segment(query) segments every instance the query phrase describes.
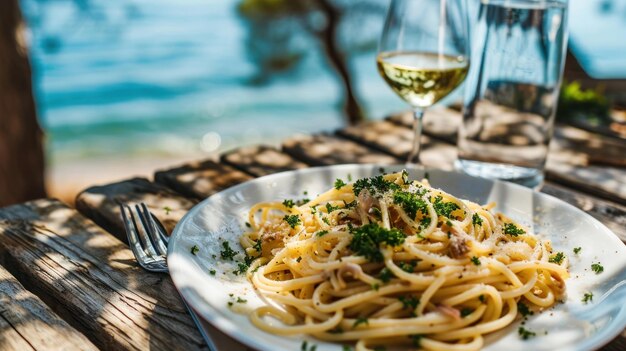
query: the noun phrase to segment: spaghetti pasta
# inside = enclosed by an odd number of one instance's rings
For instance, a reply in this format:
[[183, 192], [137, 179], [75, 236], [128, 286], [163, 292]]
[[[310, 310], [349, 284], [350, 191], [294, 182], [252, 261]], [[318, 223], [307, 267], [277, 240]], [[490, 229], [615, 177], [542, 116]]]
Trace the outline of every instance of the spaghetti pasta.
[[323, 340], [338, 342], [355, 342], [356, 350], [367, 350], [377, 345], [407, 345], [429, 350], [479, 350], [483, 345], [483, 335], [502, 329], [514, 321], [522, 304], [527, 304], [537, 310], [548, 308], [564, 296], [568, 262], [551, 260], [551, 242], [540, 240], [527, 229], [503, 214], [493, 212], [494, 202], [483, 206], [454, 196], [430, 186], [428, 180], [410, 181], [404, 171], [364, 179], [348, 184], [338, 180], [334, 188], [305, 203], [296, 203], [292, 201], [259, 203], [251, 208], [248, 217], [251, 229], [239, 239], [248, 257], [256, 257], [246, 275], [257, 290], [269, 303], [250, 314], [252, 323], [263, 330], [278, 335], [308, 334]]

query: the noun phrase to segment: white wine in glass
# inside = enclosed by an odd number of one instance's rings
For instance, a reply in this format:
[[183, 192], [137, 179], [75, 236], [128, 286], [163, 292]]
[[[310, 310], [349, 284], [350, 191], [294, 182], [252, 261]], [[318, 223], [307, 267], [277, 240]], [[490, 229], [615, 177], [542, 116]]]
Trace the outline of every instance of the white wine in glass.
[[469, 67], [468, 53], [469, 49], [467, 9], [465, 0], [393, 0], [389, 9], [379, 47], [377, 61], [378, 71], [394, 92], [412, 106], [415, 118], [414, 123], [415, 139], [408, 163], [419, 163], [420, 142], [424, 110], [436, 103], [448, 95], [464, 81]]

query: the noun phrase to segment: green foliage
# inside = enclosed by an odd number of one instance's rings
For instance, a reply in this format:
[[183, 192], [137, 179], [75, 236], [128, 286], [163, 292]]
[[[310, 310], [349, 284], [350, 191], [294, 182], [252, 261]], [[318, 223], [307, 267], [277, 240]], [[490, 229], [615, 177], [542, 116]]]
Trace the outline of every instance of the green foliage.
[[566, 84], [565, 82], [562, 86], [557, 111], [557, 119], [563, 121], [569, 121], [577, 119], [586, 119], [596, 125], [608, 120], [610, 108], [609, 102], [600, 89], [582, 89], [579, 82], [573, 82]]

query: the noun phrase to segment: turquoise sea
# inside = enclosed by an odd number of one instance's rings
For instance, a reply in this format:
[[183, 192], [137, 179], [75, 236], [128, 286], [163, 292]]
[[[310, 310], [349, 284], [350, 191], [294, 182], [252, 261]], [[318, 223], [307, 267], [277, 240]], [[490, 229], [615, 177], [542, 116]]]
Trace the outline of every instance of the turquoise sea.
[[[173, 156], [199, 152], [214, 153], [242, 145], [264, 142], [273, 143], [293, 134], [335, 129], [342, 125], [339, 85], [319, 49], [310, 41], [302, 43], [310, 46], [302, 62], [291, 73], [278, 75], [267, 85], [257, 86], [249, 82], [258, 68], [246, 53], [247, 24], [236, 14], [237, 1], [167, 0], [144, 1], [118, 0], [60, 0], [54, 1], [22, 0], [22, 8], [30, 28], [31, 56], [39, 117], [47, 133], [49, 153], [53, 162], [103, 157], [112, 158], [120, 155]], [[350, 66], [360, 96], [370, 116], [382, 118], [385, 114], [407, 108], [384, 84], [376, 72], [374, 49], [350, 56]], [[382, 27], [382, 13], [364, 19], [358, 33], [375, 39]], [[347, 28], [347, 35], [356, 31]]]

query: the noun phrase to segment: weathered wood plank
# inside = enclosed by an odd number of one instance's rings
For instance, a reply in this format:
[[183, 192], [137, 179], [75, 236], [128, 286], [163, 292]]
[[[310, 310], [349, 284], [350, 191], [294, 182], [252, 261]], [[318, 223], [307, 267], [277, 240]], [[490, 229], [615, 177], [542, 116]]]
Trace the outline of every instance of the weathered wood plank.
[[316, 135], [298, 136], [286, 140], [283, 144], [283, 151], [291, 156], [308, 164], [316, 166], [352, 163], [362, 163], [395, 164], [403, 161], [382, 152], [373, 150], [367, 147], [345, 139], [334, 136], [323, 134]]
[[257, 177], [279, 172], [303, 168], [307, 167], [307, 165], [278, 150], [274, 147], [261, 145], [262, 146], [252, 146], [239, 148], [226, 153], [221, 158], [222, 161], [238, 169]]
[[25, 289], [4, 267], [0, 266], [0, 350], [8, 350], [98, 350], [95, 346], [82, 334], [68, 324], [49, 308], [36, 296]]
[[186, 196], [198, 199], [203, 199], [222, 190], [253, 178], [249, 175], [233, 168], [233, 167], [210, 160], [200, 162], [196, 162], [180, 166], [165, 170], [155, 172], [155, 181], [164, 185]]
[[[352, 126], [337, 131], [338, 135], [391, 155], [403, 161], [407, 159], [412, 148], [414, 136], [412, 130], [388, 121], [373, 121], [357, 126]], [[421, 149], [420, 158], [423, 164], [429, 167], [438, 168], [449, 170], [453, 168], [453, 163], [456, 158], [456, 148], [451, 145], [436, 140], [427, 136], [423, 135], [421, 139]]]
[[[452, 144], [456, 144], [457, 133], [461, 120], [461, 116], [460, 111], [445, 107], [438, 107], [436, 108], [426, 110], [423, 122], [424, 134], [428, 135], [432, 137]], [[407, 128], [412, 128], [414, 120], [413, 113], [409, 111], [405, 112], [397, 113], [388, 117], [387, 120]]]
[[176, 224], [196, 202], [188, 199], [159, 184], [153, 183], [144, 178], [134, 178], [115, 183], [91, 187], [78, 194], [75, 201], [76, 208], [83, 214], [124, 242], [127, 240], [119, 208], [119, 203], [130, 204], [144, 202], [161, 221], [166, 229], [170, 234]]
[[43, 199], [5, 208], [0, 211], [0, 255], [13, 275], [19, 279], [26, 288], [34, 293], [75, 328], [87, 335], [94, 344], [103, 350], [143, 350], [147, 349], [182, 350], [207, 349], [203, 341], [180, 299], [168, 275], [148, 273], [137, 265], [131, 251], [120, 241], [72, 209], [55, 200]]

